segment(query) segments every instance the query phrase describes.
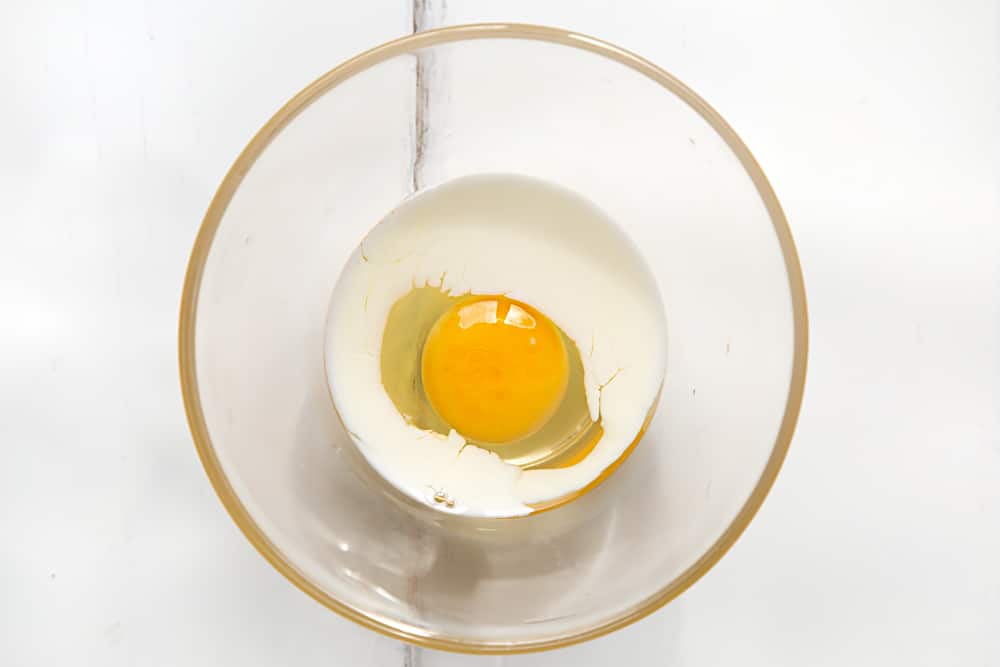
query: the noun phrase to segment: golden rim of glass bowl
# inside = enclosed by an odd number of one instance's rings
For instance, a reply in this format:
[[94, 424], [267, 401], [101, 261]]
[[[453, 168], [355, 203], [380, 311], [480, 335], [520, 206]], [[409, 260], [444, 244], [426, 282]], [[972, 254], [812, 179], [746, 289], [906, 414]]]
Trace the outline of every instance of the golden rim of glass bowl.
[[[773, 484], [789, 448], [801, 406], [806, 373], [808, 340], [807, 306], [802, 275], [794, 242], [781, 206], [759, 164], [737, 134], [709, 104], [673, 76], [642, 57], [598, 39], [567, 30], [527, 24], [490, 23], [453, 26], [410, 35], [373, 48], [335, 67], [299, 92], [264, 125], [241, 152], [219, 186], [204, 217], [189, 260], [181, 302], [179, 328], [179, 365], [184, 406], [197, 452], [214, 489], [233, 520], [261, 555], [301, 590], [340, 615], [390, 637], [433, 649], [482, 654], [519, 653], [557, 648], [595, 638], [635, 622], [671, 601], [711, 569], [736, 541], [757, 512]], [[200, 400], [195, 360], [195, 335], [199, 289], [209, 251], [225, 210], [248, 170], [277, 133], [320, 96], [362, 71], [394, 57], [426, 47], [469, 40], [505, 38], [548, 42], [592, 52], [635, 70], [673, 93], [703, 117], [726, 142], [751, 178], [767, 210], [781, 248], [792, 299], [794, 338], [792, 374], [782, 422], [766, 466], [746, 502], [716, 542], [687, 570], [633, 606], [592, 627], [552, 637], [518, 642], [488, 641], [438, 634], [373, 614], [332, 597], [304, 576], [286, 556], [272, 543], [241, 502], [222, 469], [210, 437]]]

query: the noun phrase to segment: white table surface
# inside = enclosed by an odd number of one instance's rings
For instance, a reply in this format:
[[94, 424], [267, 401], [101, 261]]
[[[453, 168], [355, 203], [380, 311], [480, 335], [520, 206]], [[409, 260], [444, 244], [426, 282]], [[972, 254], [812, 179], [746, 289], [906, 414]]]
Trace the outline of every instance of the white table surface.
[[727, 117], [761, 161], [785, 207], [801, 253], [811, 310], [811, 352], [806, 397], [796, 438], [775, 489], [742, 539], [713, 571], [669, 607], [609, 637], [555, 652], [503, 658], [459, 656], [409, 648], [340, 619], [295, 589], [257, 555], [222, 510], [198, 462], [184, 421], [176, 369], [176, 321], [183, 270], [200, 218], [225, 170], [255, 130], [295, 91], [349, 55], [412, 29], [411, 7], [403, 0], [292, 2], [164, 0], [0, 2], [0, 308], [0, 665], [357, 665], [849, 665], [1000, 665], [1000, 5], [991, 0], [950, 3], [918, 0], [649, 2], [425, 1], [424, 26], [503, 19], [554, 24], [605, 37], [654, 60], [691, 85]]

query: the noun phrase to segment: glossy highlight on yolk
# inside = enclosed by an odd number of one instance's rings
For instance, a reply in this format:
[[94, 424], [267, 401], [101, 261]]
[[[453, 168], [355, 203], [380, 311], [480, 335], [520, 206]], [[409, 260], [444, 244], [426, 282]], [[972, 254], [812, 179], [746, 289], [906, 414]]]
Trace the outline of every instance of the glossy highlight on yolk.
[[566, 393], [569, 370], [567, 352], [561, 336], [553, 323], [528, 305], [500, 296], [482, 296], [459, 302], [434, 324], [424, 344], [421, 362], [422, 382], [428, 401], [441, 418], [466, 439], [476, 442], [500, 444], [528, 436], [545, 424], [555, 411]]

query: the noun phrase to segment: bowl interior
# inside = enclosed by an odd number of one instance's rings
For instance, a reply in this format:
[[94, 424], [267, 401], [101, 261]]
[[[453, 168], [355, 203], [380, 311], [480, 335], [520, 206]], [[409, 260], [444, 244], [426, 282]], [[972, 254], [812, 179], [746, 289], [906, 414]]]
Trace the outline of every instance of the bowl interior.
[[[788, 445], [801, 397], [805, 358], [805, 306], [794, 248], [772, 191], [743, 145], [716, 114], [682, 85], [642, 60], [590, 38], [528, 26], [464, 26], [418, 35], [381, 47], [330, 72], [280, 111], [241, 155], [213, 202], [192, 258], [182, 315], [181, 338], [185, 398], [199, 451], [228, 509], [262, 552], [292, 580], [329, 606], [378, 630], [440, 648], [493, 651], [545, 648], [593, 636], [650, 612], [699, 577], [739, 535], [767, 492]], [[574, 503], [527, 518], [486, 522], [451, 520], [401, 504], [361, 462], [334, 413], [324, 378], [322, 337], [328, 300], [342, 264], [370, 227], [412, 192], [470, 173], [517, 172], [569, 187], [607, 211], [637, 242], [657, 277], [667, 313], [669, 362], [660, 408], [634, 454], [606, 482]]]

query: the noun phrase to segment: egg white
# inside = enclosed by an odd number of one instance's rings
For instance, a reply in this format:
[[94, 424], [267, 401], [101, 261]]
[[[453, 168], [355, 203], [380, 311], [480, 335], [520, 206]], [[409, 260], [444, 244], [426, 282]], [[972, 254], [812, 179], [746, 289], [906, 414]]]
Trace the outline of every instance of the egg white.
[[[557, 500], [587, 486], [622, 455], [639, 433], [663, 382], [666, 364], [666, 320], [656, 282], [637, 249], [618, 226], [591, 203], [564, 188], [523, 176], [496, 174], [463, 177], [422, 192], [402, 204], [374, 227], [345, 265], [333, 293], [327, 322], [326, 365], [331, 395], [348, 432], [367, 460], [387, 481], [410, 497], [444, 511], [486, 517], [518, 516], [533, 512], [531, 506]], [[567, 468], [526, 470], [503, 462], [497, 454], [469, 445], [454, 430], [448, 437], [410, 425], [388, 396], [381, 382], [380, 351], [385, 324], [393, 304], [415, 286], [434, 285], [453, 294], [502, 294], [528, 304], [547, 316], [575, 342], [581, 355], [590, 418], [601, 421], [605, 434], [585, 459]]]

